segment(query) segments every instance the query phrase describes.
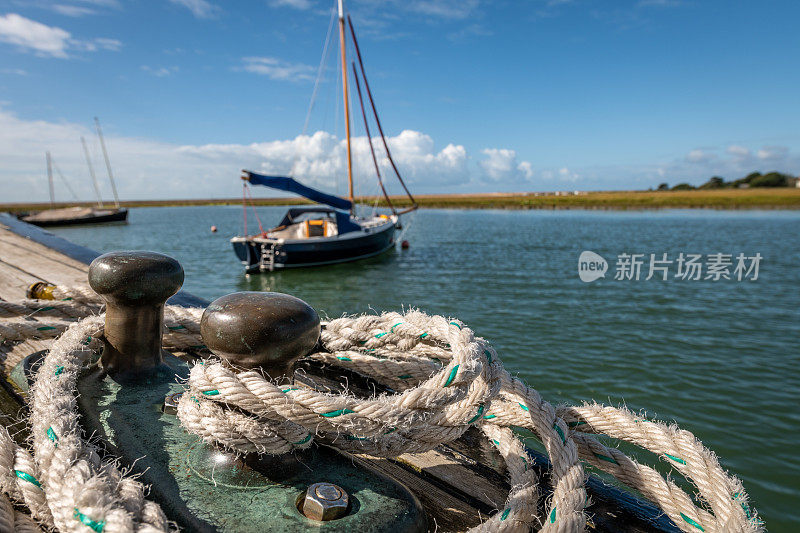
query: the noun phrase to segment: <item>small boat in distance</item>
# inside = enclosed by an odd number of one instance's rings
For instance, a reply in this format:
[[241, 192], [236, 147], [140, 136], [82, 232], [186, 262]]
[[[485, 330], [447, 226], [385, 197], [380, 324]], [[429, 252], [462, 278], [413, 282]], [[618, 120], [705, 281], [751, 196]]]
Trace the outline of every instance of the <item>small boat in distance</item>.
[[[106, 208], [103, 203], [95, 173], [91, 161], [85, 139], [81, 137], [84, 152], [98, 202], [98, 207], [79, 207], [53, 208], [35, 213], [22, 216], [20, 220], [39, 226], [58, 226], [126, 222], [128, 213], [127, 208], [120, 208], [117, 192], [109, 159], [102, 134], [99, 119], [95, 117], [95, 123], [115, 201], [115, 208]], [[47, 169], [51, 206], [55, 206], [55, 199], [53, 177], [53, 162], [50, 152], [46, 152]], [[59, 172], [62, 179], [69, 188], [67, 181]]]
[[[291, 177], [267, 175], [242, 170], [245, 235], [233, 237], [231, 241], [234, 251], [245, 267], [247, 274], [285, 268], [318, 266], [357, 260], [377, 255], [392, 248], [396, 241], [396, 230], [401, 229], [400, 216], [417, 208], [417, 204], [402, 179], [392, 158], [377, 112], [367, 79], [352, 20], [346, 16], [359, 67], [353, 61], [352, 69], [365, 128], [379, 185], [392, 215], [374, 213], [366, 217], [356, 216], [353, 182], [345, 29], [345, 19], [342, 0], [338, 0], [338, 10], [346, 139], [349, 199], [331, 195], [304, 185]], [[264, 230], [259, 219], [259, 235], [247, 235], [247, 212], [248, 184], [264, 186], [296, 194], [323, 205], [290, 208], [278, 225], [272, 229]], [[387, 158], [411, 202], [411, 206], [399, 212], [392, 203], [384, 185], [372, 141], [359, 80], [360, 72]]]

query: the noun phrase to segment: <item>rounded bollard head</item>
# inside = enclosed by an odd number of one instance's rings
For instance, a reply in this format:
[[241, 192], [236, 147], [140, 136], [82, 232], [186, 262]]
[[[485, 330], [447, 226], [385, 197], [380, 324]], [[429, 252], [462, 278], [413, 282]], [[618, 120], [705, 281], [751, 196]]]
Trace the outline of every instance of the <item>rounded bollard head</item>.
[[137, 306], [162, 304], [179, 290], [184, 280], [184, 271], [179, 262], [167, 255], [146, 251], [122, 251], [108, 253], [97, 257], [91, 264], [89, 270], [89, 283], [93, 290], [106, 299], [121, 305]]
[[308, 487], [299, 505], [301, 511], [307, 518], [318, 521], [326, 521], [335, 520], [346, 515], [349, 509], [349, 495], [340, 487], [331, 483], [324, 483], [316, 483]]
[[296, 359], [309, 353], [317, 343], [320, 333], [320, 319], [315, 310], [302, 300], [286, 294], [265, 292], [239, 292], [220, 297], [207, 307], [201, 319], [201, 333], [204, 343], [209, 349], [235, 366], [250, 368], [261, 367], [271, 378], [290, 377], [292, 365]]

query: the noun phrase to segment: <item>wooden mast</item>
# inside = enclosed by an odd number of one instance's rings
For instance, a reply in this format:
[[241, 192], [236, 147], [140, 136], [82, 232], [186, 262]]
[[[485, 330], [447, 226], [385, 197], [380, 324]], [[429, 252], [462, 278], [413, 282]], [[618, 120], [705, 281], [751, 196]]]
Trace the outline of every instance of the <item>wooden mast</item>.
[[46, 154], [47, 169], [49, 188], [51, 207], [55, 207], [54, 190], [54, 186], [53, 177], [51, 156], [49, 151], [47, 151]]
[[97, 132], [100, 142], [105, 162], [107, 169], [108, 175], [111, 185], [115, 203], [115, 207], [118, 208], [120, 206], [116, 187], [112, 172], [112, 170], [103, 137], [98, 117], [94, 117]]
[[81, 140], [83, 147], [83, 149], [93, 184], [98, 200], [98, 205], [100, 208], [104, 208], [98, 182], [91, 161], [85, 138], [81, 136]]
[[341, 57], [344, 108], [346, 137], [347, 159], [348, 180], [349, 188], [349, 195], [351, 203], [351, 215], [355, 215], [355, 203], [353, 182], [352, 167], [351, 140], [350, 132], [349, 105], [346, 59], [345, 22], [343, 4], [343, 0], [338, 0], [338, 8], [340, 35]]

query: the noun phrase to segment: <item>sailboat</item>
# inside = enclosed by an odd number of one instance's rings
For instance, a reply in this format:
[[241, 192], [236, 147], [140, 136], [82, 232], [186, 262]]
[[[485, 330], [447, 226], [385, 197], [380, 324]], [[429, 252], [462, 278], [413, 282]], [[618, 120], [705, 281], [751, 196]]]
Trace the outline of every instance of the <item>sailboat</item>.
[[[417, 204], [404, 182], [391, 155], [366, 76], [364, 65], [352, 21], [348, 14], [345, 20], [343, 0], [338, 0], [338, 18], [347, 156], [348, 198], [339, 197], [311, 188], [288, 176], [266, 175], [246, 170], [242, 170], [245, 235], [231, 238], [233, 249], [248, 273], [271, 271], [277, 269], [326, 265], [357, 260], [378, 255], [392, 248], [396, 244], [397, 230], [402, 229], [400, 216], [417, 209]], [[358, 64], [351, 63], [363, 120], [378, 182], [391, 214], [374, 214], [365, 217], [357, 216], [354, 192], [346, 42], [346, 28], [348, 26]], [[247, 211], [248, 185], [260, 185], [296, 194], [321, 205], [294, 207], [289, 209], [277, 226], [264, 231], [259, 219], [259, 234], [247, 235]], [[360, 73], [385, 152], [393, 170], [410, 200], [411, 206], [401, 211], [396, 209], [386, 191], [372, 141], [359, 78]]]
[[99, 119], [95, 117], [95, 123], [115, 201], [115, 208], [106, 208], [103, 203], [98, 184], [85, 139], [81, 136], [81, 141], [98, 202], [97, 207], [77, 207], [55, 208], [55, 201], [53, 177], [53, 162], [50, 152], [46, 152], [47, 171], [51, 205], [51, 209], [27, 215], [20, 218], [25, 222], [39, 226], [57, 226], [108, 223], [113, 222], [126, 222], [128, 210], [120, 207], [119, 201], [111, 167], [100, 125]]

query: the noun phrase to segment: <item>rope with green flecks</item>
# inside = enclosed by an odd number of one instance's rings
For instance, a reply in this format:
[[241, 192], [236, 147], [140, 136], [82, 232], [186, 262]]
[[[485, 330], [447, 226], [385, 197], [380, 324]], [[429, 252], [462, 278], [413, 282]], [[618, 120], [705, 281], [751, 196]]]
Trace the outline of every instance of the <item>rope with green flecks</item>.
[[[237, 372], [223, 364], [210, 362], [194, 368], [189, 383], [191, 394], [182, 399], [182, 423], [206, 439], [235, 450], [270, 452], [268, 439], [260, 440], [257, 432], [270, 428], [269, 441], [279, 440], [280, 432], [273, 424], [289, 420], [307, 429], [308, 434], [347, 450], [385, 456], [430, 449], [459, 435], [472, 424], [488, 434], [501, 428], [509, 432], [489, 439], [507, 460], [511, 483], [514, 488], [505, 508], [482, 527], [528, 529], [534, 520], [518, 520], [524, 506], [536, 501], [534, 493], [518, 498], [536, 482], [521, 478], [509, 463], [526, 455], [503, 452], [518, 440], [507, 428], [520, 427], [532, 430], [544, 443], [553, 464], [554, 496], [542, 520], [544, 530], [575, 531], [584, 527], [570, 513], [580, 514], [587, 501], [570, 481], [584, 476], [573, 454], [611, 474], [658, 505], [684, 532], [759, 531], [764, 528], [747, 504], [740, 482], [723, 471], [715, 457], [690, 433], [636, 417], [626, 410], [594, 404], [553, 409], [539, 394], [503, 369], [493, 349], [458, 322], [414, 312], [403, 315], [395, 313], [333, 320], [327, 324], [321, 338], [328, 353], [316, 353], [309, 357], [353, 370], [402, 392], [394, 396], [384, 396], [364, 400], [298, 388], [278, 388], [256, 372]], [[655, 470], [598, 441], [590, 433], [601, 433], [649, 449], [679, 466], [678, 471], [697, 485], [703, 506], [698, 506], [686, 493]], [[500, 379], [498, 393], [481, 396], [451, 396], [447, 393], [455, 385], [467, 391], [482, 375], [484, 380]], [[243, 417], [250, 423], [246, 431], [235, 432]], [[284, 438], [280, 450], [293, 447], [292, 442]], [[238, 407], [234, 415], [225, 406]], [[298, 448], [310, 444], [304, 439]]]
[[[457, 438], [472, 425], [481, 429], [506, 462], [512, 488], [505, 507], [478, 528], [484, 531], [527, 531], [534, 527], [546, 531], [579, 531], [585, 528], [584, 509], [588, 504], [580, 459], [610, 474], [659, 506], [681, 530], [689, 532], [755, 532], [764, 530], [739, 481], [722, 470], [716, 457], [689, 432], [643, 418], [623, 409], [594, 404], [553, 408], [534, 390], [509, 374], [490, 345], [458, 321], [411, 312], [337, 319], [327, 323], [321, 339], [327, 351], [309, 357], [349, 369], [392, 387], [399, 394], [360, 399], [347, 395], [324, 394], [301, 386], [277, 386], [256, 371], [240, 372], [212, 359], [192, 368], [189, 390], [178, 405], [182, 424], [208, 441], [242, 452], [281, 453], [309, 446], [315, 438], [351, 452], [388, 456], [429, 449]], [[539, 482], [522, 442], [511, 431], [515, 426], [532, 430], [544, 444], [553, 465], [551, 483], [555, 489], [543, 515], [537, 516]], [[692, 499], [678, 485], [651, 468], [600, 442], [593, 434], [626, 441], [657, 454], [697, 486], [698, 498]], [[201, 309], [171, 312], [168, 305], [166, 320], [180, 336], [172, 339], [175, 347], [201, 344], [198, 334]], [[73, 521], [88, 531], [99, 523], [92, 515], [71, 509]], [[50, 321], [60, 330], [69, 326], [68, 320]], [[70, 298], [70, 288], [59, 288], [59, 296]], [[92, 301], [85, 291], [72, 300]], [[53, 374], [65, 372], [63, 365], [56, 365]], [[45, 428], [42, 440], [52, 441]], [[22, 307], [10, 316], [21, 316]]]
[[[151, 533], [171, 531], [166, 518], [158, 505], [144, 498], [145, 487], [134, 478], [126, 476], [115, 463], [102, 460], [97, 450], [82, 435], [76, 403], [78, 374], [97, 348], [96, 339], [103, 334], [103, 316], [92, 316], [71, 325], [52, 345], [37, 372], [35, 381], [29, 393], [30, 409], [29, 426], [33, 454], [15, 444], [4, 430], [0, 434], [0, 490], [13, 500], [26, 506], [31, 512], [33, 519], [44, 528], [73, 533], [110, 533], [114, 532], [137, 533]], [[8, 466], [12, 456], [14, 463]]]

